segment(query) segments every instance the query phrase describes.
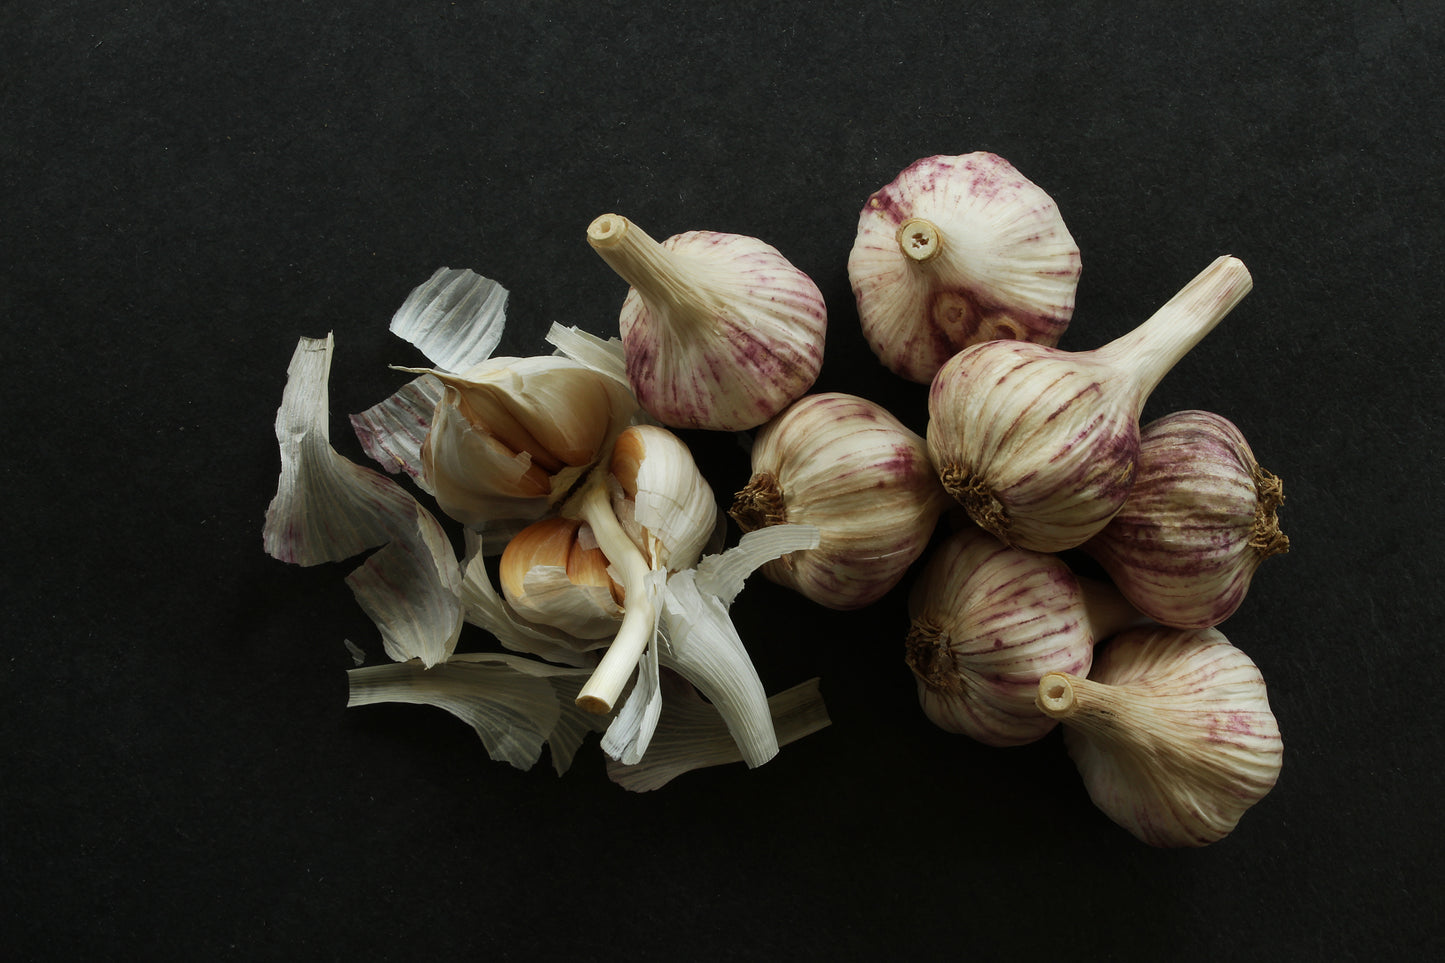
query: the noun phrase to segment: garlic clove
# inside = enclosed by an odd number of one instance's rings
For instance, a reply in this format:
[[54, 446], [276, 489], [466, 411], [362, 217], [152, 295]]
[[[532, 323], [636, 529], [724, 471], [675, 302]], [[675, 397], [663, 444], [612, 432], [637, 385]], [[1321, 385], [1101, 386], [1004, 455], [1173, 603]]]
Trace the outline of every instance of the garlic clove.
[[631, 425], [618, 436], [609, 459], [609, 470], [618, 487], [613, 496], [613, 508], [652, 565], [672, 572], [695, 565], [719, 524], [719, 512], [713, 491], [702, 474], [686, 444], [672, 432], [657, 426]]
[[1260, 466], [1240, 429], [1227, 419], [1206, 411], [1179, 411], [1158, 419], [1141, 429], [1137, 478], [1120, 512], [1082, 548], [1101, 564], [1121, 591], [1144, 613], [1162, 624], [1184, 628], [1202, 628], [1219, 624], [1232, 615], [1243, 601], [1255, 572], [1266, 557], [1289, 551], [1289, 538], [1280, 531], [1277, 511], [1284, 499], [1281, 480]]
[[895, 585], [925, 548], [948, 498], [931, 466], [925, 442], [880, 406], [857, 396], [834, 392], [805, 396], [760, 429], [751, 451], [752, 475], [746, 487], [737, 493], [729, 513], [746, 533], [784, 522], [811, 525], [821, 530], [819, 547], [810, 551], [790, 554], [763, 567], [764, 576], [826, 607], [843, 610], [860, 608], [876, 601]]
[[1220, 257], [1138, 328], [1099, 349], [1078, 353], [1026, 342], [994, 341], [964, 349], [940, 368], [929, 389], [927, 441], [930, 455], [945, 488], [979, 525], [1009, 544], [1042, 552], [1057, 552], [1078, 546], [1099, 532], [1120, 509], [1134, 482], [1139, 448], [1138, 417], [1150, 393], [1173, 364], [1221, 320], [1251, 290], [1250, 274], [1236, 258]]
[[1072, 316], [1081, 263], [1079, 250], [1052, 199], [1002, 158], [984, 151], [958, 156], [933, 156], [916, 161], [869, 198], [862, 210], [848, 268], [864, 335], [873, 352], [894, 374], [927, 384], [946, 360], [964, 347], [996, 339], [1014, 339], [1056, 345]]
[[815, 283], [771, 246], [755, 238], [712, 232], [687, 232], [658, 243], [625, 217], [608, 213], [595, 219], [587, 230], [588, 241], [609, 266], [631, 285], [618, 319], [629, 381], [641, 407], [668, 427], [743, 430], [763, 423], [810, 388], [822, 367], [827, 308]]
[[1088, 680], [1073, 674], [1049, 674], [1038, 682], [1039, 710], [1065, 723], [1067, 745], [1093, 801], [1110, 818], [1144, 842], [1160, 847], [1203, 846], [1222, 838], [1235, 828], [1242, 815], [1273, 788], [1282, 764], [1282, 743], [1277, 722], [1269, 706], [1264, 681], [1256, 665], [1216, 629], [1188, 630], [1155, 628], [1129, 630], [1101, 647]]
[[505, 599], [517, 614], [533, 623], [555, 627], [579, 639], [611, 638], [617, 631], [622, 615], [623, 590], [609, 577], [607, 560], [599, 548], [585, 546], [579, 536], [583, 522], [554, 516], [531, 524], [510, 539], [500, 558], [499, 581]]

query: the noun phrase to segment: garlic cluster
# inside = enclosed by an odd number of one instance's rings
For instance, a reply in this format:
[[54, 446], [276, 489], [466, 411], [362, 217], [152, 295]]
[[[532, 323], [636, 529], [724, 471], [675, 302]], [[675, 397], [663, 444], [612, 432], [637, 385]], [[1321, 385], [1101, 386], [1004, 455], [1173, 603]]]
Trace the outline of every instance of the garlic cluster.
[[948, 500], [930, 463], [924, 441], [881, 406], [857, 396], [834, 392], [805, 396], [760, 429], [751, 451], [752, 474], [747, 486], [737, 493], [729, 513], [746, 533], [772, 525], [792, 523], [816, 526], [821, 534], [818, 548], [791, 554], [763, 566], [764, 576], [832, 609], [855, 609], [874, 603], [896, 584], [924, 549]]

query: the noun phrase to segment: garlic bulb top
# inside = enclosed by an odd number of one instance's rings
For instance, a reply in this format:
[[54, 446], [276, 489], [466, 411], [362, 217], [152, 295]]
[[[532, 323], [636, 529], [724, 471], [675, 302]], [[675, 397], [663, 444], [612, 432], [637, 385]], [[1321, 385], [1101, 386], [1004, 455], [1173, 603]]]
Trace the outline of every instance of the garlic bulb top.
[[827, 311], [817, 286], [770, 245], [747, 236], [698, 231], [675, 235], [660, 244], [619, 214], [599, 216], [587, 229], [589, 244], [631, 287], [622, 307], [619, 322], [629, 381], [641, 407], [668, 427], [743, 430], [759, 426], [809, 389], [821, 370]]
[[1114, 821], [1151, 846], [1206, 846], [1230, 833], [1245, 811], [1271, 791], [1281, 769], [1282, 743], [1277, 722], [1269, 706], [1264, 681], [1256, 665], [1216, 629], [1190, 630], [1158, 628], [1130, 630], [1101, 648], [1088, 679], [1066, 674], [1046, 675], [1038, 685], [1038, 708], [1066, 725], [1065, 741], [1094, 803]]
[[445, 385], [422, 450], [423, 474], [444, 512], [467, 525], [477, 525], [505, 519], [537, 519], [557, 504], [586, 472], [607, 453], [614, 439], [636, 412], [636, 403], [623, 383], [566, 358], [545, 357], [493, 358], [458, 374], [432, 371]]
[[1057, 724], [1034, 706], [1039, 679], [1049, 672], [1089, 673], [1094, 642], [1139, 618], [1107, 585], [1077, 579], [1060, 558], [1006, 546], [983, 531], [970, 527], [951, 535], [927, 562], [908, 600], [912, 624], [905, 644], [905, 660], [917, 679], [919, 702], [926, 716], [942, 729], [967, 735], [993, 746], [1019, 745], [1038, 740]]
[[916, 161], [867, 200], [847, 266], [865, 338], [876, 355], [894, 374], [927, 384], [947, 359], [964, 347], [996, 339], [1013, 339], [1055, 345], [1071, 319], [1081, 264], [1079, 250], [1052, 199], [1002, 158], [984, 151], [958, 156], [933, 156]]
[[924, 441], [878, 404], [844, 393], [822, 393], [802, 398], [760, 429], [752, 449], [752, 476], [747, 486], [738, 493], [729, 512], [745, 532], [783, 523], [814, 525], [821, 531], [817, 549], [792, 553], [762, 566], [766, 577], [832, 609], [856, 609], [876, 601], [894, 586], [925, 548], [947, 499], [929, 460]]
[[1277, 511], [1284, 499], [1281, 480], [1260, 466], [1241, 431], [1226, 418], [1206, 411], [1181, 411], [1159, 418], [1142, 429], [1136, 480], [1120, 512], [1082, 548], [1102, 564], [1116, 585], [1140, 610], [1162, 624], [1186, 628], [1201, 628], [1219, 624], [1235, 612], [1244, 599], [1253, 575], [1265, 558], [1289, 551], [1289, 538], [1280, 531]]
[[978, 524], [1009, 544], [1053, 553], [1078, 546], [1098, 532], [1119, 511], [1134, 482], [1139, 445], [1138, 417], [1148, 396], [1168, 370], [1240, 301], [1252, 285], [1243, 263], [1227, 256], [1216, 260], [1144, 323], [1122, 337], [1094, 351], [1071, 352], [1028, 342], [994, 341], [963, 349], [940, 369], [929, 389], [927, 445], [945, 488]]

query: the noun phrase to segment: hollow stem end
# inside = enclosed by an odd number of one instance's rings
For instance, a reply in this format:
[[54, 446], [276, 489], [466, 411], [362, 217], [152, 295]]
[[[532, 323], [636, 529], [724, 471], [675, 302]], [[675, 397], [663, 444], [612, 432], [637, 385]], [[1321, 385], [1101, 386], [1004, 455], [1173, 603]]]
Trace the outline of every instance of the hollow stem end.
[[1040, 711], [1051, 718], [1062, 719], [1071, 716], [1077, 708], [1077, 700], [1072, 677], [1063, 673], [1050, 673], [1040, 679], [1036, 701], [1036, 705]]
[[934, 223], [922, 218], [912, 218], [901, 223], [896, 235], [897, 242], [902, 252], [913, 261], [921, 263], [929, 261], [938, 256], [942, 247], [942, 236]]

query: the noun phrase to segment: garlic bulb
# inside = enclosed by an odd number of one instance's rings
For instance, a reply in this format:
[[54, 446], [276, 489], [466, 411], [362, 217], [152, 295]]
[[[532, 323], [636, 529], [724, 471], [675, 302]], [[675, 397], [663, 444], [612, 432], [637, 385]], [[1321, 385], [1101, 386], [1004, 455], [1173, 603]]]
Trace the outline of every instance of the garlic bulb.
[[1137, 477], [1121, 511], [1082, 548], [1102, 564], [1116, 585], [1141, 611], [1162, 624], [1184, 628], [1202, 628], [1219, 624], [1234, 613], [1244, 599], [1253, 575], [1265, 558], [1289, 551], [1289, 538], [1280, 531], [1277, 511], [1284, 498], [1280, 479], [1259, 466], [1242, 432], [1229, 420], [1206, 411], [1181, 411], [1162, 417], [1141, 429]]
[[631, 287], [622, 307], [619, 323], [629, 381], [643, 409], [671, 427], [742, 430], [762, 424], [810, 388], [821, 369], [827, 310], [817, 286], [770, 245], [751, 237], [710, 232], [691, 232], [673, 236], [660, 244], [624, 217], [610, 213], [594, 220], [586, 232], [590, 245]]
[[445, 386], [422, 451], [423, 472], [444, 512], [467, 525], [478, 525], [505, 519], [537, 519], [546, 513], [607, 453], [613, 440], [635, 414], [637, 405], [624, 384], [569, 359], [545, 357], [492, 359], [458, 374], [432, 370]]
[[927, 384], [947, 359], [964, 347], [996, 339], [1014, 339], [1056, 345], [1072, 316], [1081, 264], [1079, 250], [1052, 199], [1000, 156], [978, 152], [959, 156], [935, 156], [918, 160], [869, 198], [863, 209], [847, 266], [864, 335], [874, 353], [894, 374]]
[[509, 540], [500, 558], [499, 581], [505, 598], [518, 615], [532, 622], [557, 628], [579, 639], [611, 638], [618, 629], [626, 592], [610, 578], [606, 556], [588, 539], [580, 537], [583, 526], [581, 520], [553, 517], [529, 524]]
[[1014, 746], [1038, 740], [1057, 724], [1034, 706], [1039, 678], [1053, 671], [1088, 674], [1094, 642], [1137, 620], [1139, 616], [1109, 586], [1076, 578], [1059, 558], [1006, 546], [983, 531], [970, 527], [951, 535], [929, 559], [911, 593], [909, 607], [912, 624], [905, 643], [905, 660], [917, 679], [919, 702], [926, 716], [942, 729], [967, 735], [992, 746]]
[[1151, 846], [1206, 846], [1230, 833], [1245, 811], [1266, 795], [1277, 781], [1282, 761], [1282, 741], [1258, 667], [1216, 629], [1188, 630], [1160, 628], [1131, 630], [1110, 641], [1099, 653], [1089, 679], [1061, 673], [1046, 675], [1038, 685], [1038, 708], [1066, 725], [1066, 743], [1094, 803], [1114, 821]]
[[1007, 543], [1038, 551], [1055, 552], [1078, 546], [1099, 531], [1122, 506], [1134, 481], [1139, 445], [1138, 417], [1149, 395], [1170, 368], [1247, 294], [1253, 282], [1241, 261], [1227, 256], [1217, 259], [1141, 326], [1099, 349], [1077, 353], [1025, 342], [995, 341], [963, 349], [940, 369], [929, 390], [927, 443], [944, 485], [977, 523]]
[[776, 524], [795, 523], [817, 526], [821, 542], [815, 550], [787, 555], [763, 566], [764, 576], [832, 609], [856, 609], [876, 601], [892, 588], [925, 548], [947, 499], [929, 460], [925, 441], [877, 404], [849, 394], [823, 393], [802, 398], [760, 429], [751, 451], [752, 477], [735, 499], [729, 513], [746, 533]]

